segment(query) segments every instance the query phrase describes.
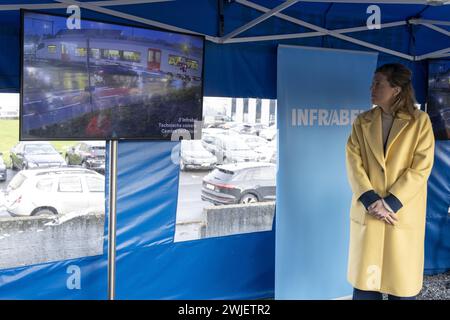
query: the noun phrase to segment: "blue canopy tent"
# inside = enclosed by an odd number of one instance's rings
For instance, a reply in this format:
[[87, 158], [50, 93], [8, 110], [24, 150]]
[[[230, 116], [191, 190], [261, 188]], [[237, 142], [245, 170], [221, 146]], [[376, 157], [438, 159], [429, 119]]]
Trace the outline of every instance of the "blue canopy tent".
[[[426, 59], [449, 56], [449, 20], [450, 7], [442, 1], [413, 0], [409, 1], [367, 1], [363, 0], [345, 1], [294, 1], [266, 0], [252, 1], [240, 0], [232, 1], [200, 0], [184, 1], [138, 0], [116, 1], [77, 2], [84, 9], [83, 17], [111, 21], [118, 21], [165, 28], [170, 30], [203, 34], [207, 39], [205, 75], [205, 96], [216, 96], [276, 98], [275, 57], [277, 44], [285, 44], [372, 51], [380, 52], [380, 63], [400, 60], [412, 67], [415, 74], [415, 85], [419, 102], [423, 103], [426, 98]], [[15, 91], [19, 91], [19, 65], [17, 47], [19, 39], [19, 8], [24, 8], [64, 13], [68, 4], [78, 4], [71, 0], [48, 1], [38, 0], [26, 2], [20, 1], [0, 1], [0, 17], [2, 22], [1, 37], [4, 51], [1, 63], [0, 88]], [[379, 5], [381, 16], [380, 29], [368, 30], [366, 24], [369, 15], [366, 10], [371, 3]]]
[[[424, 104], [427, 98], [428, 60], [450, 58], [450, 1], [426, 0], [368, 1], [362, 0], [344, 1], [218, 0], [127, 0], [84, 1], [60, 0], [14, 1], [0, 0], [0, 92], [18, 92], [20, 88], [20, 56], [19, 51], [20, 29], [20, 8], [65, 14], [67, 6], [73, 4], [82, 7], [82, 17], [114, 22], [156, 27], [206, 36], [204, 87], [204, 96], [276, 98], [276, 54], [278, 45], [283, 44], [380, 52], [378, 64], [397, 61], [407, 65], [415, 72], [413, 81], [418, 102]], [[147, 227], [165, 229], [155, 236], [147, 233], [139, 241], [139, 232], [145, 233], [145, 228], [134, 224], [139, 218], [140, 208], [133, 201], [133, 195], [123, 196], [127, 203], [124, 208], [135, 213], [119, 224], [118, 262], [124, 270], [156, 256], [159, 260], [152, 265], [157, 269], [135, 271], [128, 284], [119, 284], [118, 298], [226, 298], [260, 298], [273, 296], [274, 244], [273, 232], [216, 239], [165, 248], [157, 245], [173, 244], [167, 230], [173, 227], [173, 202], [161, 209], [171, 213], [159, 217], [157, 221], [149, 219]], [[436, 273], [450, 269], [450, 243], [448, 211], [450, 195], [449, 171], [450, 163], [449, 143], [445, 141], [437, 144], [435, 174], [430, 180], [427, 231], [426, 273]], [[41, 287], [49, 287], [43, 275], [49, 275], [44, 266], [37, 266], [31, 273], [27, 267], [0, 271], [0, 297], [72, 298], [73, 292], [61, 292], [53, 295], [49, 291], [37, 293], [30, 288], [10, 292], [17, 286], [8, 279], [16, 278], [16, 284], [29, 283], [33, 274], [41, 274], [35, 284]], [[373, 4], [379, 5], [381, 16], [379, 29], [369, 30], [366, 24], [369, 17], [368, 7]], [[79, 298], [105, 298], [105, 293], [100, 292], [105, 283], [105, 279], [92, 283], [90, 294], [78, 294]], [[101, 274], [105, 264], [103, 259], [96, 264], [89, 258], [83, 261], [92, 278]], [[187, 271], [181, 272], [169, 264], [172, 256], [164, 255], [165, 249], [187, 261]], [[172, 171], [163, 179], [177, 195], [176, 172]], [[170, 157], [170, 146], [152, 145], [152, 151]], [[209, 264], [200, 266], [194, 260], [208, 255], [212, 257]], [[125, 144], [124, 156], [137, 147]], [[128, 185], [127, 177], [119, 175], [119, 184]], [[158, 162], [158, 155], [146, 158], [147, 163]], [[157, 263], [162, 264], [168, 276], [161, 276], [162, 269], [156, 268]], [[181, 280], [185, 272], [191, 272], [191, 280]], [[228, 274], [221, 271], [225, 266], [231, 270]], [[150, 256], [140, 249], [144, 249], [153, 251]], [[217, 280], [214, 289], [207, 285]], [[224, 250], [217, 254], [217, 245]], [[47, 268], [59, 268], [51, 263]]]

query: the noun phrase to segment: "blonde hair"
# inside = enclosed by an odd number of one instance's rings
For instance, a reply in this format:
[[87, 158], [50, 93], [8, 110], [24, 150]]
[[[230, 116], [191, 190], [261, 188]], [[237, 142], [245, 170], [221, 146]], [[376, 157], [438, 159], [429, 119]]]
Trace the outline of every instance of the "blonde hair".
[[395, 114], [400, 111], [406, 112], [415, 117], [415, 110], [417, 109], [415, 106], [416, 100], [414, 90], [411, 79], [412, 77], [412, 73], [410, 69], [403, 65], [399, 63], [392, 63], [383, 65], [376, 69], [375, 73], [380, 73], [384, 75], [389, 83], [391, 87], [400, 87], [401, 89], [400, 93], [395, 97], [393, 103], [391, 107], [392, 112]]

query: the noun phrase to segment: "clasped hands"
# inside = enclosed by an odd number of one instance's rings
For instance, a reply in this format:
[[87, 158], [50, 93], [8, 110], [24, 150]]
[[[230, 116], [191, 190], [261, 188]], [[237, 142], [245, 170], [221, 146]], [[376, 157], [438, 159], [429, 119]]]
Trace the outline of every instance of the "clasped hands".
[[395, 223], [398, 220], [395, 214], [396, 213], [391, 212], [387, 210], [383, 203], [384, 202], [380, 199], [371, 204], [368, 208], [368, 214], [369, 214], [380, 220], [384, 220], [387, 224], [395, 225]]

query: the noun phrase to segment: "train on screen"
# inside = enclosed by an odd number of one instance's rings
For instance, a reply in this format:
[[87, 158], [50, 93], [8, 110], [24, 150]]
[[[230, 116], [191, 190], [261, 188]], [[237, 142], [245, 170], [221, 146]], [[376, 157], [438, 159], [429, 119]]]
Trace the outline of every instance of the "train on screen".
[[[68, 65], [75, 64], [85, 64], [89, 59], [89, 66], [96, 68], [100, 68], [115, 73], [144, 73], [178, 78], [189, 81], [200, 81], [202, 73], [200, 58], [195, 58], [167, 44], [156, 44], [149, 41], [129, 39], [118, 39], [113, 36], [110, 40], [106, 37], [102, 38], [93, 37], [89, 39], [84, 35], [75, 36], [56, 36], [52, 38], [42, 39], [36, 47], [32, 56], [38, 61], [50, 61]], [[89, 58], [87, 55], [89, 50]]]

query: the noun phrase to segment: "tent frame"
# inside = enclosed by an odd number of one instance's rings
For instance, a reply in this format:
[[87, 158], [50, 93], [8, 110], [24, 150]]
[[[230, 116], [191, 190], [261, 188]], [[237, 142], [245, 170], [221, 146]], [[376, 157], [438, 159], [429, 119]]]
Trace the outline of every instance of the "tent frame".
[[[104, 7], [136, 4], [169, 2], [174, 0], [114, 0], [81, 2], [73, 0], [54, 0], [60, 3], [32, 4], [0, 5], [0, 11], [11, 10], [17, 10], [21, 8], [32, 9], [49, 9], [64, 8], [68, 5], [74, 5], [97, 12], [172, 31], [205, 36], [205, 39], [217, 44], [224, 44], [269, 41], [290, 39], [315, 37], [327, 35], [333, 37], [371, 49], [412, 61], [420, 61], [426, 59], [450, 57], [450, 47], [417, 56], [408, 54], [380, 46], [345, 35], [347, 33], [368, 31], [367, 26], [331, 30], [321, 27], [282, 13], [282, 11], [295, 4], [306, 0], [287, 0], [274, 8], [270, 9], [247, 0], [234, 0], [239, 4], [253, 9], [262, 12], [262, 15], [229, 33], [221, 37], [216, 37], [152, 20], [110, 9]], [[238, 35], [258, 25], [271, 17], [275, 17], [312, 30], [311, 32], [245, 37], [235, 37]], [[450, 26], [450, 21], [446, 21], [419, 19], [410, 19], [405, 21], [392, 22], [379, 25], [379, 29], [395, 27], [406, 25], [421, 25], [450, 38], [450, 32], [438, 26]], [[377, 0], [373, 1], [367, 0], [310, 0], [306, 2], [362, 3], [372, 4], [376, 3], [403, 4], [411, 4], [446, 5], [450, 4], [450, 0]]]

